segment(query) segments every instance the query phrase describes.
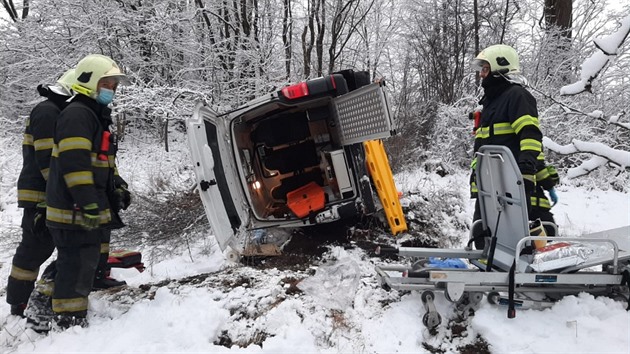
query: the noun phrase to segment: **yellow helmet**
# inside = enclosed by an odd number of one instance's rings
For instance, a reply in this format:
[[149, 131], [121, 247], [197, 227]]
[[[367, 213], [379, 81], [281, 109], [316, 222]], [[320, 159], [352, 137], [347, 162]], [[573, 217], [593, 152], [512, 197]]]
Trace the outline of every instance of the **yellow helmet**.
[[58, 79], [55, 85], [49, 86], [49, 89], [53, 92], [59, 95], [66, 96], [72, 96], [72, 86], [74, 82], [75, 78], [75, 69], [69, 69]]
[[120, 69], [118, 65], [110, 58], [106, 56], [98, 54], [91, 54], [80, 60], [75, 69], [75, 80], [73, 81], [72, 88], [75, 92], [82, 94], [95, 99], [97, 94], [97, 85], [100, 79], [107, 77], [112, 77], [118, 79], [119, 82], [126, 83], [127, 77]]
[[488, 47], [481, 51], [472, 61], [472, 65], [480, 67], [485, 63], [489, 63], [491, 72], [498, 72], [502, 74], [515, 74], [520, 73], [520, 66], [518, 54], [516, 53], [515, 49], [510, 46], [501, 44], [497, 44]]

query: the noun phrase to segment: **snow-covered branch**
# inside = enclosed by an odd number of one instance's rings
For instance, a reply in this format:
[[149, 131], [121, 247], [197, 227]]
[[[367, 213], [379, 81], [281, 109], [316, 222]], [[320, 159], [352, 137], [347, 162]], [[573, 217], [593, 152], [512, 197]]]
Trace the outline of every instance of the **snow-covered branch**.
[[[630, 130], [630, 123], [625, 123], [618, 120], [622, 117], [627, 113], [622, 111], [620, 114], [612, 115], [607, 118], [603, 112], [599, 110], [596, 110], [592, 112], [585, 115], [595, 118], [603, 121], [609, 124], [615, 125], [625, 129]], [[578, 112], [583, 114], [583, 112]]]
[[596, 38], [593, 43], [600, 50], [593, 54], [582, 63], [581, 68], [581, 80], [569, 85], [563, 86], [560, 90], [560, 95], [573, 95], [578, 94], [584, 91], [590, 91], [592, 83], [604, 68], [612, 56], [616, 55], [619, 49], [630, 33], [630, 14], [621, 21], [621, 26], [616, 32], [604, 37]]
[[567, 178], [573, 178], [587, 174], [593, 170], [598, 168], [609, 162], [619, 166], [621, 170], [630, 168], [630, 152], [614, 149], [604, 144], [595, 142], [587, 142], [574, 139], [569, 145], [559, 145], [547, 137], [543, 137], [543, 143], [546, 148], [557, 153], [565, 155], [580, 153], [589, 153], [597, 155], [584, 162], [579, 166], [568, 170]]
[[527, 87], [532, 90], [535, 91], [551, 101], [559, 105], [565, 113], [570, 114], [575, 114], [582, 115], [601, 120], [609, 124], [615, 125], [620, 127], [626, 129], [630, 130], [630, 123], [620, 122], [620, 119], [626, 115], [626, 111], [622, 111], [618, 114], [611, 115], [607, 118], [605, 114], [601, 110], [597, 110], [587, 113], [581, 110], [569, 105], [542, 91], [532, 86], [528, 82]]
[[606, 164], [608, 160], [602, 157], [598, 156], [594, 156], [590, 159], [582, 162], [579, 166], [567, 169], [566, 177], [570, 179], [575, 178], [586, 175], [600, 167]]

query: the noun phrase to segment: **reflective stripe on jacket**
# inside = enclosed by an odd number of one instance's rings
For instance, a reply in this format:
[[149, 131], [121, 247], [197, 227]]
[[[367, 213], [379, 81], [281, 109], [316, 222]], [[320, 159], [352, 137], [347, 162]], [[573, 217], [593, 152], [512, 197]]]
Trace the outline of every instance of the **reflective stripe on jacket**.
[[508, 147], [514, 156], [523, 175], [535, 175], [538, 170], [537, 165], [545, 163], [538, 161], [538, 157], [542, 152], [542, 134], [539, 126], [538, 115], [535, 98], [523, 87], [516, 84], [508, 85], [504, 92], [492, 100], [483, 100], [483, 109], [481, 113], [480, 125], [476, 132], [475, 137], [474, 152], [478, 151], [481, 146], [488, 145], [500, 145]]
[[48, 99], [37, 104], [32, 110], [27, 120], [23, 138], [22, 149], [23, 165], [18, 179], [17, 186], [18, 206], [23, 208], [28, 207], [34, 207], [39, 203], [45, 201], [46, 181], [48, 177], [50, 161], [53, 144], [53, 136], [56, 120], [61, 111], [66, 105], [65, 101], [67, 97], [55, 94], [44, 89], [40, 94], [47, 94]]
[[73, 100], [61, 113], [57, 121], [47, 192], [47, 225], [54, 228], [71, 229], [81, 229], [82, 217], [81, 208], [93, 203], [99, 205], [100, 222], [101, 226], [108, 226], [112, 220], [112, 214], [107, 193], [113, 191], [113, 180], [116, 173], [115, 158], [117, 148], [114, 140], [110, 142], [108, 151], [100, 151], [103, 132], [108, 130], [111, 120], [109, 116], [111, 112], [108, 108], [100, 105], [90, 98], [79, 94]]
[[[542, 133], [539, 126], [538, 115], [535, 99], [528, 90], [517, 84], [508, 84], [502, 93], [492, 99], [485, 98], [482, 102], [483, 106], [481, 113], [480, 125], [475, 134], [474, 151], [477, 152], [483, 145], [500, 145], [508, 147], [511, 151], [523, 176], [528, 176], [535, 180], [536, 174], [544, 168], [544, 155], [542, 155]], [[474, 183], [474, 178], [471, 178], [471, 194], [474, 198], [477, 192]], [[542, 156], [542, 161], [538, 158]]]

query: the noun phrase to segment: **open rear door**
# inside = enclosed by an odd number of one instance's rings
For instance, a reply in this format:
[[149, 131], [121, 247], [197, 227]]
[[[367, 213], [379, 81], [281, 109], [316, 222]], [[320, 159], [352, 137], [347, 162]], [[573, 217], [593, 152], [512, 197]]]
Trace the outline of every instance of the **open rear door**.
[[237, 250], [239, 249], [238, 243], [235, 236], [246, 215], [242, 194], [234, 183], [228, 183], [239, 179], [231, 178], [235, 173], [233, 160], [229, 158], [231, 153], [225, 120], [221, 120], [209, 109], [202, 104], [198, 104], [195, 108], [193, 115], [187, 121], [187, 136], [200, 196], [203, 203], [204, 209], [220, 248], [224, 250], [229, 246]]

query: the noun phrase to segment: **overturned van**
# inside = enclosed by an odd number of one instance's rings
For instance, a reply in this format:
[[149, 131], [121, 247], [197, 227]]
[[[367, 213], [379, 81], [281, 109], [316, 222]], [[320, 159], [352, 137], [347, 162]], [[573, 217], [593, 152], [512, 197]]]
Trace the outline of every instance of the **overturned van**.
[[[251, 101], [233, 111], [218, 115], [202, 103], [198, 103], [193, 114], [187, 121], [188, 140], [199, 190], [206, 214], [220, 247], [239, 255], [252, 253], [254, 231], [266, 229], [306, 227], [361, 215], [370, 215], [384, 210], [393, 235], [407, 229], [398, 199], [389, 164], [380, 140], [395, 134], [390, 108], [382, 82], [370, 83], [367, 73], [347, 70], [327, 76], [305, 81]], [[262, 250], [257, 243], [255, 249]]]

